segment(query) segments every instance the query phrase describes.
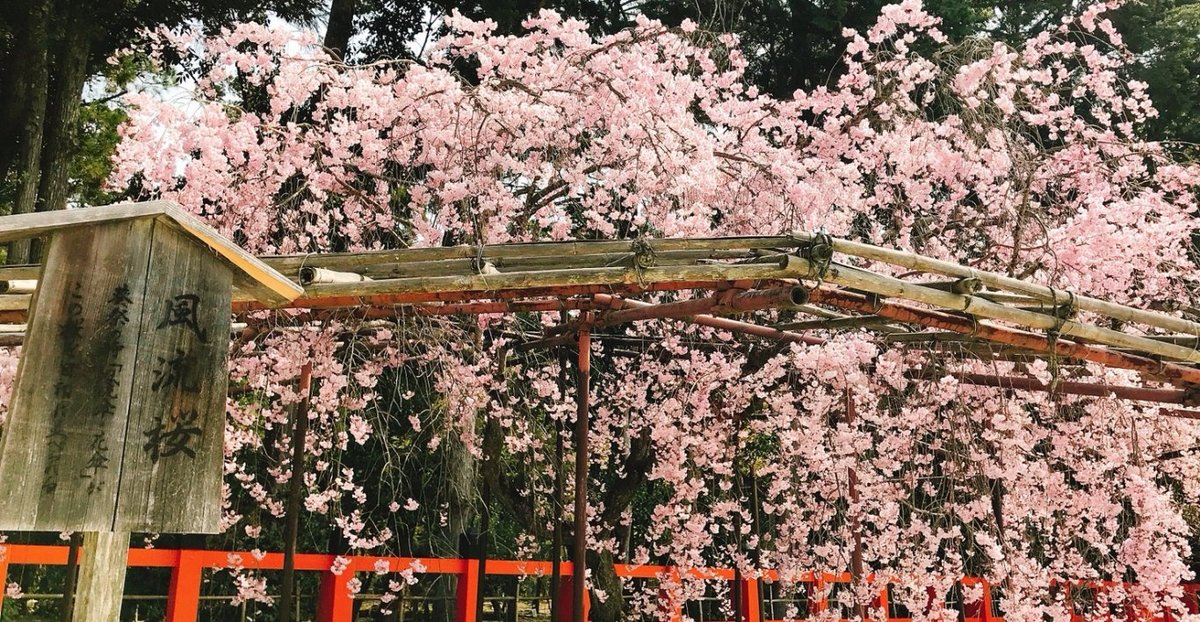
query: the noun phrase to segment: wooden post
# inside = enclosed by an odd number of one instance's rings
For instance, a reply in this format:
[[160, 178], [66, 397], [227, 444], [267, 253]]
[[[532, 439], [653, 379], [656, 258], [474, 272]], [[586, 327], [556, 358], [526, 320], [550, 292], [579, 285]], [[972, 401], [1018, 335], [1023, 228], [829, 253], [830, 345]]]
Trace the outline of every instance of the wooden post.
[[130, 533], [126, 532], [84, 532], [78, 583], [72, 613], [72, 622], [109, 622], [120, 619], [121, 604], [125, 581]]
[[577, 419], [576, 424], [575, 491], [575, 528], [573, 554], [572, 622], [585, 622], [587, 531], [587, 499], [589, 448], [590, 350], [590, 328], [591, 312], [585, 312], [578, 339]]
[[63, 598], [60, 613], [60, 621], [65, 622], [71, 622], [78, 572], [79, 553], [82, 542], [82, 532], [73, 532], [70, 537], [63, 591]]
[[292, 457], [286, 511], [286, 523], [281, 582], [281, 594], [278, 605], [278, 611], [281, 622], [290, 622], [294, 613], [293, 596], [295, 581], [295, 559], [299, 522], [300, 501], [303, 485], [305, 448], [308, 424], [308, 405], [311, 388], [312, 363], [307, 361], [301, 368], [298, 391], [302, 398], [294, 410], [292, 429]]

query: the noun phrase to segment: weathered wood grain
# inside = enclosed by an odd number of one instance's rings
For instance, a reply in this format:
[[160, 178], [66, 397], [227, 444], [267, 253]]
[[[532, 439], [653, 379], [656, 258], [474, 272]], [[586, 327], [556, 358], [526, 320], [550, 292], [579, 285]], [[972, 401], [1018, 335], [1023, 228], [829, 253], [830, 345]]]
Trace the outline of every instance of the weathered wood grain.
[[250, 294], [261, 303], [270, 306], [280, 305], [301, 296], [303, 289], [235, 244], [195, 217], [187, 213], [176, 203], [168, 201], [150, 201], [105, 206], [15, 215], [0, 218], [0, 243], [41, 236], [108, 223], [149, 218], [156, 218], [192, 236], [202, 244], [210, 248], [234, 270], [234, 279], [240, 289]]
[[141, 218], [60, 232], [52, 238], [28, 328], [28, 341], [19, 362], [18, 377], [0, 449], [0, 529], [51, 531], [73, 530], [106, 531], [111, 529], [137, 350], [138, 326], [142, 318], [141, 285], [146, 276], [152, 221]]
[[82, 552], [71, 620], [75, 622], [111, 622], [119, 619], [125, 581], [130, 534], [126, 532], [84, 532], [83, 537]]
[[130, 410], [115, 525], [116, 530], [179, 533], [216, 533], [220, 509], [230, 315], [231, 272], [214, 254], [180, 232], [159, 222], [154, 227], [149, 265], [160, 266], [145, 279], [145, 309], [140, 326], [139, 371], [133, 378], [133, 392], [137, 397]]

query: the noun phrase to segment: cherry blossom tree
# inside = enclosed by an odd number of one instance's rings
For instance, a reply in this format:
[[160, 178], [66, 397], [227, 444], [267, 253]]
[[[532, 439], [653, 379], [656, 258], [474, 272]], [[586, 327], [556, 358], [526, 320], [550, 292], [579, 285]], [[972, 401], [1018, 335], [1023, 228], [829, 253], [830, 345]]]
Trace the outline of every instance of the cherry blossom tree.
[[[148, 86], [133, 95], [113, 181], [141, 196], [175, 199], [256, 253], [295, 253], [537, 240], [765, 234], [818, 229], [1138, 305], [1170, 309], [1194, 303], [1195, 265], [1190, 254], [1200, 170], [1139, 136], [1139, 126], [1155, 113], [1144, 86], [1123, 77], [1127, 56], [1101, 2], [1017, 47], [978, 40], [950, 47], [919, 1], [888, 5], [868, 32], [847, 32], [846, 71], [837, 83], [779, 101], [746, 86], [746, 59], [735, 38], [642, 19], [634, 29], [594, 39], [583, 24], [546, 11], [528, 19], [523, 36], [495, 36], [490, 23], [451, 19], [452, 31], [421, 61], [347, 66], [325, 55], [311, 35], [245, 24], [211, 37], [192, 32], [159, 32], [153, 57], [189, 77], [187, 95]], [[948, 371], [982, 371], [1140, 383], [1132, 374], [1064, 361], [993, 360], [904, 346], [865, 332], [830, 333], [824, 346], [765, 344], [707, 328], [673, 323], [621, 326], [625, 347], [596, 342], [590, 545], [595, 619], [616, 620], [627, 605], [649, 616], [661, 609], [657, 592], [624, 604], [611, 562], [738, 567], [745, 577], [774, 570], [785, 587], [800, 589], [806, 570], [849, 570], [858, 550], [866, 573], [844, 597], [851, 617], [889, 580], [917, 619], [949, 619], [956, 613], [941, 597], [966, 573], [1004, 587], [1003, 613], [1012, 620], [1070, 619], [1055, 581], [1112, 580], [1137, 583], [1115, 593], [1149, 610], [1182, 608], [1178, 583], [1191, 576], [1185, 507], [1198, 501], [1200, 459], [1179, 449], [1200, 445], [1198, 427], [1116, 399], [1018, 393], [960, 385]], [[550, 317], [304, 323], [296, 312], [250, 316], [252, 328], [234, 345], [227, 438], [225, 526], [253, 543], [283, 510], [281, 485], [291, 474], [285, 425], [302, 362], [311, 360], [318, 389], [309, 436], [306, 511], [326, 521], [350, 550], [393, 551], [410, 513], [453, 539], [477, 519], [472, 490], [486, 485], [496, 505], [529, 529], [512, 546], [543, 555], [551, 526], [554, 430], [575, 418], [568, 371], [554, 354], [512, 355], [511, 334], [558, 321]], [[409, 468], [379, 480], [359, 457], [374, 451], [437, 457], [445, 482], [423, 488]], [[663, 577], [666, 594], [680, 602], [720, 586]], [[245, 596], [266, 598], [262, 580], [242, 574]]]

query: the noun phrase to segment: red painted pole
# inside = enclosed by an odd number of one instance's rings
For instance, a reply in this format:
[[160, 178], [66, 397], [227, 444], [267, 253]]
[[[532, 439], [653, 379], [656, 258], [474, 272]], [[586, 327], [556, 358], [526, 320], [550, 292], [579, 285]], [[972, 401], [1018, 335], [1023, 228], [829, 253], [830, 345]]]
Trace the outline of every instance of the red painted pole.
[[349, 586], [349, 582], [354, 573], [352, 568], [345, 568], [340, 575], [328, 570], [324, 571], [320, 581], [316, 622], [351, 622], [353, 614], [353, 601]]
[[165, 622], [193, 622], [197, 619], [199, 612], [199, 604], [203, 567], [199, 551], [181, 550], [171, 571]]
[[478, 609], [477, 604], [479, 600], [480, 590], [479, 578], [481, 565], [479, 559], [467, 559], [464, 572], [458, 576], [456, 592], [456, 622], [478, 622]]
[[741, 585], [733, 586], [735, 590], [739, 590], [740, 596], [740, 609], [738, 613], [740, 619], [746, 622], [763, 622], [761, 607], [761, 599], [759, 591], [759, 581], [756, 579], [743, 579], [737, 582]]

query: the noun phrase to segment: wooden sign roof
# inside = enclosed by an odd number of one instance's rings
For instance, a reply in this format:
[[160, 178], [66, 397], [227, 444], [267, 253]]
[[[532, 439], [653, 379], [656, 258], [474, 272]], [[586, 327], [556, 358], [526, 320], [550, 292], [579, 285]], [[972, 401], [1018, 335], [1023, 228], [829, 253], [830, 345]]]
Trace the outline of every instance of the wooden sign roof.
[[42, 236], [64, 230], [131, 219], [157, 219], [174, 227], [213, 251], [221, 260], [232, 268], [234, 286], [266, 306], [279, 306], [296, 299], [303, 293], [303, 288], [224, 237], [202, 221], [184, 211], [178, 204], [168, 201], [117, 204], [106, 206], [24, 214], [0, 217], [0, 243], [26, 238]]

